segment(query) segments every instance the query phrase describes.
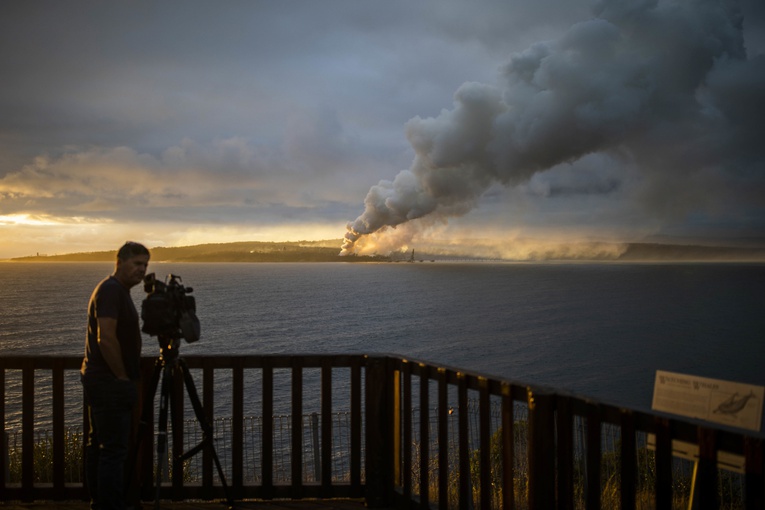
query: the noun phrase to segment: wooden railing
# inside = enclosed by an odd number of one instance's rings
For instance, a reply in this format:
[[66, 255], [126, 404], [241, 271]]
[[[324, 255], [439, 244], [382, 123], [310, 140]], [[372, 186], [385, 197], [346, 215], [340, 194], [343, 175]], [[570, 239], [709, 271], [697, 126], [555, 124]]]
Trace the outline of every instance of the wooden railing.
[[[217, 408], [231, 417], [229, 464], [226, 468], [226, 481], [233, 499], [364, 498], [369, 507], [505, 510], [521, 507], [536, 509], [610, 508], [633, 509], [648, 496], [652, 508], [671, 509], [678, 496], [673, 473], [673, 441], [682, 441], [699, 446], [692, 499], [699, 508], [717, 508], [720, 503], [718, 452], [741, 457], [743, 466], [741, 508], [765, 509], [765, 483], [762, 438], [663, 415], [620, 408], [558, 392], [453, 368], [387, 355], [338, 355], [188, 356], [183, 358], [200, 386], [199, 395], [209, 421]], [[80, 357], [0, 357], [0, 421], [5, 426], [10, 415], [20, 411], [21, 441], [21, 475], [19, 481], [9, 482], [8, 461], [0, 462], [0, 501], [82, 499], [87, 496], [83, 482], [67, 483], [64, 477], [65, 449], [65, 417], [73, 399], [81, 403], [82, 391], [76, 376]], [[201, 478], [189, 483], [181, 457], [184, 446], [184, 389], [179, 376], [172, 389], [171, 482], [160, 486], [161, 499], [223, 499], [225, 495], [208, 448], [201, 453]], [[251, 407], [264, 418], [286, 409], [291, 418], [289, 448], [290, 482], [278, 484], [273, 477], [275, 447], [273, 420], [263, 420], [258, 439], [259, 465], [248, 465], [243, 453], [249, 446], [243, 423]], [[53, 480], [45, 483], [36, 482], [35, 431], [41, 413], [51, 418]], [[319, 414], [320, 459], [314, 478], [308, 477], [303, 463], [306, 410]], [[350, 439], [343, 445], [350, 460], [344, 473], [333, 472], [334, 443], [332, 415], [339, 410], [350, 413]], [[150, 432], [141, 444], [137, 482], [144, 500], [154, 499], [154, 437]], [[617, 451], [604, 451], [603, 431], [615, 429], [619, 438]], [[154, 358], [143, 359], [143, 380], [150, 381], [154, 372]], [[618, 466], [614, 479], [604, 481], [605, 464]], [[8, 441], [0, 441], [0, 459], [8, 459]], [[45, 392], [51, 408], [41, 410], [40, 392]], [[651, 468], [639, 467], [638, 457], [649, 456]], [[603, 491], [607, 484], [617, 496], [615, 502]], [[477, 414], [468, 410], [477, 401]]]

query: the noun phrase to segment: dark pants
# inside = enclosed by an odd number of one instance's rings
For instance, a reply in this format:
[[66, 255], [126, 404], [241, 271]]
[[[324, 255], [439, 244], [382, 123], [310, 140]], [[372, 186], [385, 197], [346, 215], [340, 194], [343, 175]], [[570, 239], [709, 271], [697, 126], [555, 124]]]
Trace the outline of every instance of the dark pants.
[[85, 471], [91, 498], [91, 508], [100, 510], [117, 509], [123, 510], [126, 506], [124, 495], [125, 476], [124, 469], [129, 447], [133, 407], [137, 400], [138, 393], [136, 383], [110, 378], [83, 378], [82, 382], [85, 392], [85, 397], [88, 410], [90, 433], [86, 451]]

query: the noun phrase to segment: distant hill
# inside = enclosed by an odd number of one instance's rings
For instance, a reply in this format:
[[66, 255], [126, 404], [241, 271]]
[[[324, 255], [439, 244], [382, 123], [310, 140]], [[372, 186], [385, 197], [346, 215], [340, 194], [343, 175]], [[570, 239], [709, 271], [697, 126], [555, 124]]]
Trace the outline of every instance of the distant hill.
[[[156, 247], [150, 249], [153, 261], [193, 262], [378, 262], [392, 260], [386, 256], [339, 256], [341, 239], [335, 240], [284, 242], [243, 242], [199, 245], [180, 247]], [[620, 255], [598, 256], [597, 261], [650, 261], [765, 262], [765, 248], [712, 246], [647, 243], [630, 243]], [[12, 261], [38, 262], [50, 262], [115, 261], [116, 250], [46, 256], [42, 255], [13, 258]], [[445, 257], [418, 250], [417, 259], [422, 260], [437, 260]], [[478, 259], [468, 253], [457, 257], [462, 260]], [[548, 260], [586, 260], [579, 257]], [[453, 255], [447, 258], [455, 259]]]
[[716, 261], [722, 262], [727, 261], [765, 261], [765, 248], [686, 245], [676, 245], [641, 243], [628, 244], [627, 250], [616, 260], [625, 261]]
[[[243, 242], [199, 245], [179, 247], [158, 247], [150, 248], [152, 261], [191, 262], [335, 262], [339, 261], [350, 262], [359, 262], [381, 260], [377, 257], [339, 257], [341, 239], [329, 241], [267, 242]], [[44, 256], [32, 256], [13, 258], [12, 261], [73, 261], [115, 261], [117, 250], [103, 251]]]

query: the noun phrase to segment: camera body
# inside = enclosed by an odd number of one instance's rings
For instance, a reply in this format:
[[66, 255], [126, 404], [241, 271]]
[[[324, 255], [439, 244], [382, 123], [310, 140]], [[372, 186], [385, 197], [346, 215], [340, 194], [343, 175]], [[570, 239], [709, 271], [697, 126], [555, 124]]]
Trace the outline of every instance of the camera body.
[[143, 321], [142, 331], [150, 335], [173, 340], [183, 338], [189, 343], [196, 342], [200, 336], [200, 324], [196, 314], [195, 297], [188, 295], [194, 290], [189, 287], [184, 287], [180, 276], [169, 274], [165, 282], [158, 281], [152, 272], [144, 277], [144, 291], [148, 294], [142, 303], [141, 317]]

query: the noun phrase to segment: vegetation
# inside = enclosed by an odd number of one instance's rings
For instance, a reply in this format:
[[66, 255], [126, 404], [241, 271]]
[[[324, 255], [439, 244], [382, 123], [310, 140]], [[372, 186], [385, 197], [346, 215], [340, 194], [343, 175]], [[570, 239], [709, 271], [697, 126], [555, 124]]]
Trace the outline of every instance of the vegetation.
[[[373, 256], [339, 256], [342, 239], [332, 240], [284, 242], [243, 242], [216, 244], [207, 244], [179, 247], [150, 247], [153, 261], [192, 262], [372, 262], [409, 260], [401, 254]], [[552, 252], [537, 254], [537, 260], [587, 260], [632, 262], [637, 261], [703, 261], [712, 262], [735, 261], [765, 261], [765, 247], [735, 247], [632, 243], [619, 255], [609, 253], [596, 256], [585, 256], [573, 254], [563, 255]], [[30, 262], [85, 262], [114, 261], [117, 250], [53, 255], [37, 255], [10, 259], [13, 261]], [[433, 260], [445, 257], [418, 249], [418, 260]], [[463, 255], [449, 255], [450, 260], [456, 258], [468, 260], [477, 258], [467, 245]]]
[[[208, 244], [180, 247], [159, 247], [151, 248], [152, 261], [189, 262], [362, 262], [387, 261], [388, 257], [366, 256], [339, 256], [341, 240], [325, 241], [267, 242], [247, 242], [216, 244]], [[114, 261], [116, 257], [116, 250], [106, 251], [57, 255], [42, 255], [14, 258], [13, 261], [30, 262], [83, 262]]]
[[[601, 457], [600, 508], [619, 508], [621, 504], [621, 461], [620, 448], [617, 441], [615, 448], [604, 450]], [[528, 508], [528, 472], [526, 443], [528, 421], [520, 420], [513, 424], [514, 434], [513, 493], [515, 508]], [[654, 508], [656, 475], [654, 450], [641, 446], [637, 451], [636, 508]], [[491, 436], [490, 447], [490, 458], [491, 470], [489, 476], [492, 508], [501, 508], [504, 496], [502, 481], [503, 476], [502, 461], [502, 427]], [[742, 481], [740, 475], [720, 469], [718, 484], [721, 510], [739, 510], [745, 507]], [[687, 509], [691, 493], [692, 473], [690, 462], [676, 459], [673, 469], [672, 481], [673, 509]], [[574, 508], [583, 509], [586, 505], [586, 490], [587, 478], [583, 458], [579, 457], [575, 462], [573, 475], [574, 485]], [[460, 477], [457, 451], [450, 449], [448, 508], [457, 508], [459, 503]], [[481, 494], [480, 449], [474, 449], [470, 457], [470, 482], [473, 508], [479, 508]], [[438, 499], [438, 460], [431, 454], [429, 472], [429, 496], [432, 502]], [[411, 476], [412, 492], [417, 495], [421, 489], [419, 482], [419, 444], [413, 444], [412, 471], [407, 476]]]
[[[83, 434], [81, 429], [77, 427], [67, 427], [64, 432], [64, 483], [81, 483], [84, 479], [84, 453]], [[53, 483], [53, 440], [49, 431], [43, 431], [37, 435], [33, 448], [33, 461], [34, 483]], [[21, 438], [18, 433], [7, 434], [8, 444], [8, 482], [12, 484], [20, 483], [22, 479], [22, 449], [19, 443]], [[193, 482], [193, 476], [190, 470], [191, 461], [186, 460], [183, 464], [183, 482]], [[168, 463], [163, 466], [163, 480], [170, 480], [172, 476], [172, 463]]]
[[[83, 480], [83, 454], [82, 433], [79, 428], [67, 428], [64, 433], [64, 483], [75, 483]], [[53, 483], [53, 437], [47, 432], [41, 432], [34, 443], [33, 459], [34, 483]], [[6, 436], [8, 443], [8, 482], [13, 483], [20, 483], [22, 478], [22, 451], [19, 442], [21, 437], [16, 434]]]
[[[528, 504], [527, 421], [519, 420], [514, 423], [514, 480], [513, 489], [516, 508], [525, 508]], [[620, 449], [617, 441], [614, 447], [604, 449], [601, 459], [601, 508], [620, 508], [620, 482], [621, 464]], [[637, 449], [638, 473], [636, 483], [636, 508], [653, 508], [656, 477], [654, 452], [645, 446]], [[83, 450], [81, 429], [72, 428], [65, 431], [65, 484], [82, 482]], [[502, 487], [502, 429], [498, 428], [490, 439], [490, 485], [492, 508], [501, 508], [504, 495]], [[52, 437], [46, 432], [38, 433], [34, 446], [34, 483], [52, 483]], [[721, 469], [719, 476], [720, 509], [737, 510], [745, 507], [741, 476]], [[690, 494], [691, 472], [679, 464], [686, 461], [677, 460], [673, 472], [673, 508], [686, 508]], [[12, 484], [21, 482], [21, 460], [20, 435], [12, 433], [8, 436], [8, 481]], [[448, 473], [449, 483], [448, 506], [455, 509], [459, 503], [460, 473], [455, 444], [450, 446]], [[582, 459], [578, 458], [574, 467], [574, 508], [585, 508], [586, 473]], [[477, 508], [480, 503], [480, 449], [474, 449], [470, 457], [470, 478], [473, 506]], [[420, 443], [412, 444], [412, 471], [403, 475], [409, 476], [414, 495], [420, 493], [419, 474]], [[428, 495], [433, 503], [438, 499], [437, 485], [439, 465], [435, 454], [430, 454]], [[183, 482], [188, 483], [198, 480], [199, 470], [188, 460], [183, 465]], [[340, 429], [350, 427], [349, 417], [345, 416], [336, 423], [336, 433], [341, 434]], [[172, 464], [163, 468], [166, 481], [172, 476]], [[289, 473], [289, 466], [281, 466], [284, 473]], [[336, 476], [342, 478], [345, 474], [337, 471]], [[189, 421], [186, 426], [192, 427], [195, 422]], [[289, 422], [289, 417], [282, 416], [283, 421]], [[306, 452], [306, 459], [311, 457], [311, 452]], [[226, 451], [222, 456], [225, 465]], [[314, 447], [313, 456], [319, 451]]]

